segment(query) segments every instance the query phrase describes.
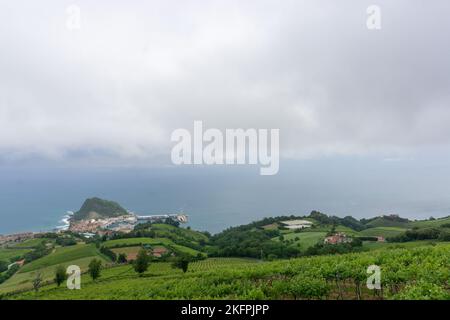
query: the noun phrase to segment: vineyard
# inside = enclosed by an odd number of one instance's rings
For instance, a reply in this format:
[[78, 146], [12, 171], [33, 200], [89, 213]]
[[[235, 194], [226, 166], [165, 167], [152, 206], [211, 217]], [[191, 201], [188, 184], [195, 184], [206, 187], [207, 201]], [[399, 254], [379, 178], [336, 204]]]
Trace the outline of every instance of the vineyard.
[[[450, 244], [442, 244], [405, 249], [387, 248], [369, 252], [299, 258], [269, 262], [259, 262], [258, 260], [231, 258], [216, 258], [190, 263], [188, 272], [184, 273], [180, 270], [172, 269], [168, 263], [153, 263], [142, 277], [137, 276], [129, 265], [104, 269], [100, 278], [94, 282], [83, 274], [81, 290], [69, 290], [64, 287], [58, 288], [54, 285], [44, 286], [40, 292], [28, 292], [3, 297], [10, 299], [450, 299]], [[369, 290], [365, 284], [368, 277], [367, 268], [371, 265], [378, 265], [381, 271], [381, 289]]]

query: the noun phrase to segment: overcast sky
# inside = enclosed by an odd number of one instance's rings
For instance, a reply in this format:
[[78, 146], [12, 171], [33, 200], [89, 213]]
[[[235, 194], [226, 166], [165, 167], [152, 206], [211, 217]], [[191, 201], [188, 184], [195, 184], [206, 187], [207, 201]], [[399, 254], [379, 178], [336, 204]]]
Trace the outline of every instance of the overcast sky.
[[[171, 147], [170, 134], [176, 128], [192, 128], [193, 120], [203, 120], [206, 127], [227, 128], [280, 128], [281, 156], [292, 158], [311, 158], [329, 155], [369, 155], [389, 159], [400, 159], [437, 149], [446, 150], [450, 145], [450, 82], [449, 1], [392, 1], [320, 1], [212, 0], [118, 1], [14, 1], [0, 0], [0, 158], [2, 162], [31, 161], [37, 158], [66, 162], [73, 159], [114, 163], [152, 163], [156, 158], [169, 159]], [[366, 8], [375, 3], [381, 8], [381, 30], [368, 30]], [[81, 10], [80, 30], [67, 28], [67, 6], [76, 4]]]

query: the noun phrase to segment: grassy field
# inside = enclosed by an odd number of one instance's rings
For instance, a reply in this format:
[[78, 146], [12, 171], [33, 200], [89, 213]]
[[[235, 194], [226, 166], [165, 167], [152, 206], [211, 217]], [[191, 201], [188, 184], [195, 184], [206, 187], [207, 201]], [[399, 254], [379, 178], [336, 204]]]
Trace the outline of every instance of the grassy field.
[[[304, 231], [305, 232], [294, 233], [296, 232], [285, 234], [283, 236], [285, 240], [294, 240], [294, 244], [298, 244], [299, 243], [301, 248], [303, 249], [307, 249], [309, 247], [313, 246], [317, 243], [321, 241], [325, 238], [326, 232]], [[279, 237], [276, 237], [272, 239], [279, 242]], [[298, 240], [294, 239], [298, 238]]]
[[10, 259], [15, 257], [24, 255], [26, 253], [31, 251], [31, 249], [19, 249], [13, 248], [15, 249], [0, 248], [0, 260], [10, 261]]
[[[9, 279], [4, 283], [0, 285], [0, 293], [4, 293], [14, 291], [28, 289], [32, 289], [32, 281], [36, 276], [39, 271], [44, 281], [48, 281], [53, 280], [56, 267], [61, 264], [65, 269], [70, 265], [75, 265], [79, 266], [82, 271], [86, 271], [90, 262], [94, 257], [87, 257], [83, 258], [74, 260], [38, 269], [33, 271], [27, 272], [21, 272], [17, 273]], [[105, 265], [108, 261], [101, 257], [96, 257], [101, 259]]]
[[153, 246], [158, 245], [164, 246], [179, 251], [179, 252], [191, 255], [196, 255], [201, 252], [194, 249], [176, 244], [169, 239], [165, 238], [129, 238], [125, 239], [118, 239], [106, 241], [103, 246], [110, 248], [113, 248], [117, 246], [136, 246], [148, 244]]
[[421, 228], [432, 227], [438, 227], [444, 224], [449, 224], [450, 222], [450, 217], [446, 217], [448, 218], [442, 218], [434, 220], [420, 221], [415, 221], [411, 223], [411, 227], [417, 227]]
[[20, 273], [24, 273], [32, 271], [51, 266], [53, 266], [80, 259], [90, 257], [99, 257], [105, 260], [107, 258], [100, 254], [94, 244], [77, 244], [77, 245], [66, 247], [60, 247], [56, 248], [54, 252], [37, 260], [31, 262], [19, 270]]
[[17, 244], [12, 245], [12, 247], [17, 248], [32, 248], [37, 246], [45, 242], [49, 242], [49, 241], [53, 242], [54, 241], [49, 239], [43, 238], [36, 238], [32, 239], [26, 240]]
[[371, 228], [363, 230], [358, 233], [359, 236], [378, 236], [389, 237], [398, 235], [406, 231], [406, 229], [397, 227], [373, 227], [375, 228]]
[[95, 258], [99, 259], [105, 264], [110, 262], [110, 260], [99, 252], [93, 244], [80, 244], [72, 246], [55, 248], [53, 252], [48, 255], [24, 265], [15, 275], [2, 284], [0, 286], [0, 293], [18, 290], [31, 287], [31, 282], [35, 277], [38, 272], [41, 273], [43, 280], [46, 281], [53, 279], [55, 270], [58, 265], [62, 265], [66, 267], [70, 265], [78, 265], [82, 271], [86, 270], [90, 261]]

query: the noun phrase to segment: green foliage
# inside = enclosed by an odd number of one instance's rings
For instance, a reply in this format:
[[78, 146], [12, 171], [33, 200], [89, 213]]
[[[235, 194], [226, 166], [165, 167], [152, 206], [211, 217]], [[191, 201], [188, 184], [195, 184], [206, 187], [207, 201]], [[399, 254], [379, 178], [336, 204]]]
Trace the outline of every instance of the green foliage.
[[67, 279], [67, 274], [65, 269], [64, 266], [60, 265], [55, 270], [55, 276], [54, 280], [58, 287]]
[[9, 262], [1, 260], [0, 261], [0, 274], [8, 269]]
[[407, 228], [411, 227], [412, 223], [411, 221], [405, 218], [402, 218], [396, 215], [384, 215], [380, 217], [376, 217], [372, 219], [364, 220], [360, 220], [366, 223], [364, 224], [368, 227], [396, 227]]
[[20, 268], [19, 265], [16, 264], [12, 266], [6, 272], [2, 273], [0, 273], [0, 284], [1, 284], [13, 276], [19, 269]]
[[288, 287], [288, 291], [295, 299], [299, 298], [308, 299], [320, 299], [327, 295], [330, 289], [328, 285], [324, 279], [316, 276], [300, 275], [293, 278], [290, 282]]
[[425, 228], [421, 229], [417, 229], [409, 230], [399, 235], [385, 239], [390, 242], [404, 242], [420, 240], [438, 239], [442, 239], [443, 242], [446, 237], [447, 232], [445, 230], [437, 228]]
[[21, 260], [24, 255], [29, 252], [33, 250], [32, 249], [14, 248], [0, 248], [0, 260], [2, 260], [6, 261], [10, 263], [16, 261]]
[[66, 247], [57, 248], [56, 251], [49, 254], [27, 264], [21, 269], [21, 272], [28, 272], [51, 266], [53, 266], [67, 262], [83, 258], [90, 257], [99, 257], [99, 253], [93, 244], [86, 245], [84, 244], [78, 244], [78, 245]]
[[103, 246], [101, 247], [100, 248], [100, 252], [106, 256], [112, 261], [115, 262], [117, 259], [117, 255], [113, 251], [108, 248], [104, 246]]
[[42, 276], [40, 272], [37, 272], [35, 277], [34, 278], [32, 282], [33, 288], [35, 292], [38, 292], [41, 286], [42, 282], [43, 281]]
[[134, 268], [135, 271], [140, 275], [142, 275], [147, 270], [149, 266], [150, 258], [147, 252], [147, 250], [143, 249], [141, 249], [138, 253], [136, 259], [133, 264]]
[[85, 201], [79, 211], [78, 211], [73, 215], [73, 219], [76, 220], [90, 219], [94, 218], [96, 219], [101, 218], [114, 217], [128, 214], [128, 212], [116, 202], [102, 199], [94, 197], [86, 200]]
[[101, 272], [102, 260], [94, 259], [89, 263], [88, 272], [94, 282], [97, 278], [99, 278], [101, 274]]
[[120, 263], [127, 263], [127, 257], [125, 253], [121, 253], [118, 255], [117, 262]]
[[[240, 226], [242, 227], [230, 228], [216, 235], [211, 238], [211, 243], [214, 247], [209, 253], [210, 256], [226, 256], [261, 258], [269, 256], [280, 258], [294, 257], [300, 255], [300, 250], [281, 241], [272, 241], [273, 233], [271, 230], [262, 230], [260, 229], [248, 230], [247, 226]], [[280, 236], [282, 240], [284, 238]]]
[[111, 249], [116, 248], [134, 246], [143, 246], [148, 245], [155, 246], [160, 245], [168, 248], [174, 252], [180, 254], [184, 254], [193, 256], [197, 256], [200, 252], [194, 249], [174, 243], [172, 240], [165, 238], [126, 238], [122, 239], [109, 240], [103, 243], [104, 246]]
[[407, 285], [405, 289], [400, 293], [393, 297], [400, 300], [450, 300], [450, 294], [448, 290], [445, 290], [445, 288], [434, 283], [426, 282], [421, 280], [419, 283]]
[[55, 243], [61, 246], [69, 246], [76, 245], [77, 243], [75, 239], [71, 237], [57, 237]]
[[190, 260], [189, 257], [183, 256], [182, 256], [175, 258], [175, 259], [172, 263], [172, 267], [180, 269], [185, 273], [187, 272]]

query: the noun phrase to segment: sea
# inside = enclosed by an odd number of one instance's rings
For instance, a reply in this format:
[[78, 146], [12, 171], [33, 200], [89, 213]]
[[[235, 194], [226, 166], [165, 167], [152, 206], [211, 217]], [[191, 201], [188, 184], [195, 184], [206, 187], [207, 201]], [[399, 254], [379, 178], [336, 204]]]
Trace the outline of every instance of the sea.
[[186, 213], [189, 217], [189, 227], [215, 234], [229, 227], [248, 223], [264, 217], [283, 215], [307, 215], [313, 210], [343, 217], [349, 215], [360, 218], [394, 213], [412, 219], [446, 216], [450, 214], [450, 197], [448, 192], [449, 162], [402, 160], [391, 160], [371, 158], [343, 158], [313, 160], [282, 160], [278, 174], [273, 176], [260, 176], [258, 166], [173, 166], [143, 167], [35, 165], [0, 165], [0, 235], [28, 231], [44, 231], [67, 227], [69, 215], [78, 210], [86, 198], [97, 197], [117, 201], [125, 208], [137, 214]]

